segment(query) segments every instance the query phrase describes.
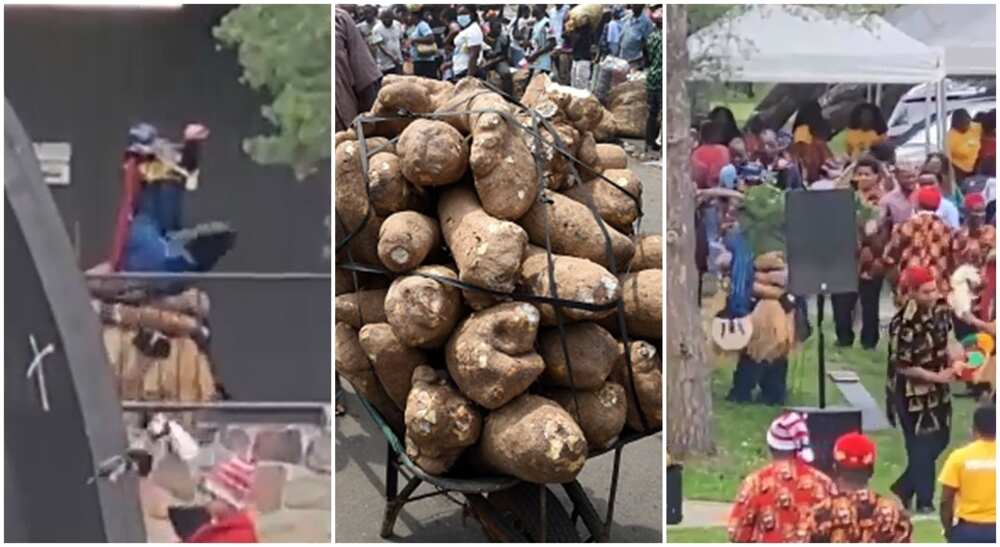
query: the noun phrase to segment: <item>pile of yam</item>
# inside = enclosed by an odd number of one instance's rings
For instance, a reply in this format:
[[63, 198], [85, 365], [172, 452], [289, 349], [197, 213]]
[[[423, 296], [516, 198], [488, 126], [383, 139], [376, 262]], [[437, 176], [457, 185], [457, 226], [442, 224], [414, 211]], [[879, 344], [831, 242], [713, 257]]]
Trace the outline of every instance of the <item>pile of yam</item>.
[[[625, 431], [652, 432], [661, 428], [662, 370], [660, 347], [663, 298], [662, 237], [633, 233], [641, 209], [622, 189], [641, 200], [642, 184], [620, 146], [599, 144], [596, 135], [606, 111], [592, 95], [552, 84], [543, 74], [530, 81], [522, 103], [542, 116], [552, 130], [530, 128], [541, 121], [472, 78], [450, 85], [413, 76], [387, 76], [371, 113], [384, 115], [402, 110], [426, 115], [364, 125], [363, 137], [352, 130], [336, 134], [335, 181], [337, 242], [352, 237], [337, 253], [336, 314], [336, 369], [404, 439], [408, 457], [428, 473], [445, 474], [468, 470], [509, 475], [540, 483], [573, 481], [590, 455], [612, 446]], [[537, 297], [567, 300], [594, 306], [589, 309], [556, 306]], [[349, 263], [384, 272], [359, 271]]]

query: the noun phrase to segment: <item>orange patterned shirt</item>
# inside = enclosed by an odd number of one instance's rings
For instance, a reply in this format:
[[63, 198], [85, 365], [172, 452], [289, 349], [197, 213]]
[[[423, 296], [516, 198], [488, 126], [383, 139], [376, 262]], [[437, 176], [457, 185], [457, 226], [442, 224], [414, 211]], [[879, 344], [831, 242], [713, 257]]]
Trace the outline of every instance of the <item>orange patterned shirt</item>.
[[952, 240], [952, 258], [953, 266], [957, 267], [966, 264], [971, 264], [980, 269], [986, 266], [987, 258], [995, 249], [996, 229], [991, 225], [985, 224], [979, 228], [978, 232], [975, 236], [971, 235], [968, 227], [964, 226], [956, 233]]
[[730, 515], [728, 525], [728, 534], [731, 542], [775, 543], [796, 542], [797, 528], [806, 510], [831, 495], [835, 490], [834, 484], [826, 475], [798, 459], [776, 460], [746, 478], [743, 483]]
[[949, 291], [949, 279], [954, 267], [952, 260], [952, 242], [954, 235], [953, 230], [939, 217], [932, 212], [923, 211], [916, 214], [905, 222], [894, 226], [889, 242], [885, 249], [883, 258], [887, 268], [892, 268], [897, 276], [911, 266], [921, 266], [929, 269], [937, 280], [940, 293], [945, 296]]
[[908, 516], [896, 500], [883, 497], [868, 489], [835, 494], [813, 506], [806, 514], [804, 519], [799, 524], [797, 541], [803, 543], [910, 543], [912, 534], [912, 524]]
[[[861, 279], [873, 279], [883, 276], [885, 272], [885, 264], [883, 258], [884, 250], [890, 235], [890, 225], [879, 218], [875, 218], [858, 227], [858, 259], [859, 275]], [[881, 186], [877, 183], [866, 189], [857, 189], [857, 195], [870, 207], [877, 210], [882, 196]]]

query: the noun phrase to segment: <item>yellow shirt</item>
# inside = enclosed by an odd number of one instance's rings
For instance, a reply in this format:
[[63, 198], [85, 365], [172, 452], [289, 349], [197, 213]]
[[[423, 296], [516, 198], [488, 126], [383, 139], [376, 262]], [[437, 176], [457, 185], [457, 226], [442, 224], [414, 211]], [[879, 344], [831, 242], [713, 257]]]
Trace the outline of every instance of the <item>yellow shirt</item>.
[[845, 144], [847, 154], [853, 158], [881, 143], [885, 140], [885, 134], [879, 134], [874, 130], [847, 129], [846, 133]]
[[957, 489], [956, 497], [955, 516], [960, 519], [975, 523], [991, 523], [996, 521], [996, 493], [995, 489], [996, 463], [995, 441], [977, 440], [952, 452], [945, 462], [938, 479], [941, 484]]
[[808, 144], [812, 143], [813, 137], [811, 131], [808, 125], [803, 124], [795, 128], [793, 135], [793, 143], [802, 142]]
[[982, 131], [982, 126], [978, 123], [971, 123], [969, 129], [963, 133], [959, 132], [953, 128], [949, 130], [947, 136], [947, 146], [949, 158], [954, 165], [963, 171], [970, 172], [974, 169], [980, 147], [980, 142]]

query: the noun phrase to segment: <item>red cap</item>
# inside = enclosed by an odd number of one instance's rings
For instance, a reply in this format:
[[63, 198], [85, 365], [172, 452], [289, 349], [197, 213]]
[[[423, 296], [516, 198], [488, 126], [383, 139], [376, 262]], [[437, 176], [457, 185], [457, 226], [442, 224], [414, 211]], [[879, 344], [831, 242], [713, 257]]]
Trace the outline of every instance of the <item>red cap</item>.
[[876, 455], [876, 446], [871, 440], [861, 433], [853, 432], [842, 436], [835, 442], [833, 453], [836, 464], [842, 469], [866, 469], [874, 466]]
[[925, 284], [934, 282], [935, 280], [934, 274], [927, 268], [919, 266], [911, 266], [904, 270], [902, 280], [906, 287], [912, 289], [916, 289]]
[[965, 196], [964, 201], [964, 208], [967, 210], [978, 208], [982, 208], [986, 205], [984, 196], [980, 193], [970, 193]]
[[924, 186], [919, 189], [917, 193], [917, 202], [920, 207], [925, 210], [937, 210], [942, 199], [940, 191], [936, 186]]

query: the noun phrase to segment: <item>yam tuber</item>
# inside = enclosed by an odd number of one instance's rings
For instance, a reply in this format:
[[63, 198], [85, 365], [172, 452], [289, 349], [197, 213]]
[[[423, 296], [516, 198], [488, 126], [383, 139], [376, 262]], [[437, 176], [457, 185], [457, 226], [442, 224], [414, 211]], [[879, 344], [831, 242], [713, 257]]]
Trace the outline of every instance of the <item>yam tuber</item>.
[[625, 169], [629, 166], [625, 150], [620, 146], [612, 144], [605, 144], [601, 143], [596, 145], [596, 153], [602, 170], [615, 169]]
[[639, 179], [631, 170], [623, 169], [611, 169], [603, 171], [603, 176], [612, 182], [599, 178], [593, 179], [575, 186], [564, 191], [564, 195], [585, 204], [593, 204], [602, 219], [621, 233], [631, 233], [633, 229], [632, 225], [639, 216], [639, 208], [636, 201], [622, 190], [641, 199], [642, 185]]
[[358, 332], [358, 340], [372, 366], [376, 376], [391, 399], [401, 410], [405, 409], [407, 396], [410, 390], [413, 371], [417, 366], [429, 364], [428, 358], [421, 350], [404, 345], [396, 335], [389, 323], [374, 323], [363, 326]]
[[575, 397], [572, 389], [548, 389], [545, 395], [563, 407], [574, 419], [582, 429], [590, 450], [607, 448], [616, 439], [625, 426], [627, 410], [625, 390], [621, 385], [608, 381], [595, 390], [577, 390]]
[[402, 431], [403, 427], [403, 414], [386, 392], [376, 375], [359, 341], [357, 330], [346, 323], [337, 322], [335, 328], [335, 368], [338, 373], [350, 382], [358, 394], [362, 396], [371, 403], [395, 430]]
[[[442, 346], [451, 334], [462, 312], [461, 297], [457, 288], [420, 275], [409, 275], [395, 279], [390, 286], [385, 299], [385, 313], [387, 320], [400, 340], [408, 346], [424, 348], [433, 348]], [[425, 273], [453, 279], [457, 277], [451, 268], [435, 265], [422, 267], [414, 270], [414, 274]]]
[[399, 163], [399, 158], [394, 153], [386, 152], [375, 153], [369, 160], [368, 169], [369, 197], [376, 214], [386, 216], [403, 210], [420, 208], [424, 199], [422, 189], [411, 184], [403, 177]]
[[462, 322], [448, 341], [445, 348], [445, 359], [452, 378], [464, 394], [482, 406], [492, 410], [502, 406], [525, 391], [543, 371], [545, 367], [542, 357], [533, 351], [539, 322], [539, 311], [528, 303], [508, 302], [472, 314]]
[[390, 79], [387, 83], [384, 79], [372, 109], [373, 113], [380, 115], [390, 115], [395, 114], [402, 110], [412, 113], [426, 113], [433, 112], [434, 106], [426, 88], [411, 81]]
[[404, 177], [412, 183], [419, 186], [435, 186], [451, 184], [461, 179], [468, 167], [469, 150], [461, 134], [455, 128], [444, 122], [422, 119], [418, 119], [412, 123], [402, 132], [397, 143], [397, 152], [400, 158], [401, 168]]
[[[605, 251], [606, 240], [598, 223], [591, 212], [585, 205], [558, 193], [546, 191], [542, 201], [537, 202], [519, 222], [527, 233], [531, 242], [537, 245], [545, 245], [545, 218], [547, 213], [552, 252], [559, 254], [569, 255], [590, 260], [606, 268], [611, 265]], [[623, 268], [631, 258], [634, 252], [634, 245], [630, 239], [610, 226], [606, 226], [611, 242], [612, 252], [619, 268]]]
[[620, 344], [609, 332], [595, 323], [585, 322], [565, 326], [566, 341], [572, 372], [572, 383], [570, 379], [570, 368], [567, 364], [558, 329], [548, 329], [540, 334], [538, 347], [545, 364], [545, 369], [540, 380], [546, 385], [562, 387], [573, 387], [584, 390], [593, 390], [603, 385], [621, 351]]
[[369, 201], [365, 187], [365, 183], [361, 165], [361, 152], [357, 141], [349, 140], [342, 143], [335, 148], [335, 209], [338, 216], [348, 229], [354, 229], [362, 224], [369, 207]]
[[[381, 265], [377, 252], [378, 235], [383, 219], [373, 214], [362, 224], [352, 225], [357, 233], [351, 239], [347, 246], [339, 252], [337, 258], [342, 260], [349, 257], [355, 262], [371, 265]], [[336, 241], [340, 242], [348, 236], [341, 223], [337, 222], [335, 229]]]
[[[620, 282], [603, 267], [589, 260], [563, 255], [553, 255], [556, 288], [559, 298], [598, 305], [609, 304], [617, 300], [621, 294]], [[552, 297], [548, 267], [548, 258], [544, 249], [529, 244], [520, 270], [518, 283], [520, 291], [538, 296]], [[593, 311], [575, 308], [562, 307], [563, 317], [569, 321], [589, 320], [605, 317], [613, 313], [613, 308], [603, 311]], [[541, 303], [537, 305], [541, 313], [541, 325], [555, 325], [557, 321], [553, 305]]]
[[425, 92], [431, 103], [431, 107], [435, 109], [439, 106], [453, 94], [456, 86], [450, 82], [437, 79], [417, 76], [405, 75], [396, 75], [390, 74], [383, 77], [382, 82], [383, 87], [392, 84], [403, 83], [421, 88]]
[[630, 335], [646, 338], [660, 339], [662, 335], [663, 289], [663, 269], [649, 269], [622, 275], [622, 300], [624, 308], [625, 323]]
[[462, 281], [477, 286], [510, 294], [514, 289], [528, 237], [524, 230], [516, 224], [494, 218], [483, 210], [474, 192], [467, 187], [457, 187], [442, 193], [438, 203], [438, 217], [444, 238], [453, 255], [459, 271], [459, 277]]
[[594, 172], [601, 172], [600, 159], [597, 153], [597, 144], [593, 132], [587, 132], [581, 135], [580, 142], [577, 151], [577, 157], [579, 161], [590, 168], [590, 170], [577, 166], [577, 168], [583, 180], [589, 180], [594, 178]]
[[630, 385], [628, 372], [625, 366], [624, 352], [616, 362], [610, 379], [625, 389], [627, 405], [626, 423], [632, 430], [643, 431], [639, 410], [641, 408], [649, 428], [656, 429], [662, 425], [662, 366], [658, 352], [654, 346], [644, 341], [632, 341], [629, 346], [629, 356], [632, 368], [632, 374], [635, 385], [635, 394], [638, 399], [638, 407]]
[[[384, 300], [387, 293], [387, 289], [379, 289], [375, 290], [365, 290], [337, 295], [335, 299], [335, 315], [336, 321], [346, 323], [355, 329], [359, 329], [366, 324], [385, 322]], [[345, 275], [350, 279], [350, 272], [337, 275]]]
[[491, 111], [470, 116], [472, 143], [469, 160], [474, 176], [476, 190], [484, 210], [492, 216], [504, 220], [516, 220], [529, 210], [536, 198], [538, 174], [533, 157], [519, 130], [509, 119], [494, 111], [505, 112], [509, 117], [513, 110], [500, 95], [495, 93], [487, 93], [476, 96], [471, 102], [471, 109], [478, 111]]
[[482, 429], [482, 418], [472, 403], [449, 383], [444, 373], [425, 366], [420, 366], [413, 371], [412, 386], [406, 402], [405, 415], [406, 432], [405, 437], [407, 455], [427, 473], [442, 474], [452, 466], [464, 450], [478, 440]]
[[426, 257], [441, 244], [440, 231], [436, 219], [413, 211], [401, 211], [391, 215], [381, 225], [377, 249], [380, 260], [387, 269], [396, 272], [408, 271], [422, 264]]
[[663, 264], [663, 241], [662, 236], [658, 234], [638, 236], [635, 240], [636, 251], [629, 263], [628, 270], [632, 272], [636, 272], [649, 269], [661, 269]]
[[547, 398], [525, 394], [486, 416], [477, 453], [479, 460], [489, 468], [533, 483], [564, 483], [574, 480], [583, 467], [589, 449], [583, 432], [567, 411]]

